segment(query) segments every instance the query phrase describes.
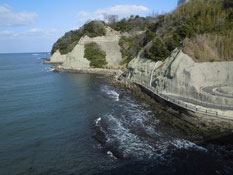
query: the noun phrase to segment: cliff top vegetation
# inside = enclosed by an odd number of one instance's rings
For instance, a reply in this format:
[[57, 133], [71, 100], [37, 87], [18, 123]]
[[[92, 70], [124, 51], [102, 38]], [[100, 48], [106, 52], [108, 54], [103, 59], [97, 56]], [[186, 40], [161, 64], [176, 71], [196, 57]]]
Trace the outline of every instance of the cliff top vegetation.
[[84, 25], [84, 26], [77, 30], [72, 30], [66, 33], [65, 34], [63, 37], [59, 38], [55, 44], [53, 46], [51, 53], [52, 55], [58, 48], [61, 54], [66, 54], [72, 51], [75, 46], [81, 38], [82, 37], [86, 35], [92, 38], [94, 37], [101, 36], [105, 35], [106, 32], [105, 27], [105, 23], [101, 21], [92, 21], [85, 24]]
[[145, 52], [146, 57], [158, 60], [162, 60], [169, 56], [173, 49], [181, 45], [183, 46], [183, 51], [192, 57], [196, 62], [213, 61], [224, 61], [233, 60], [233, 15], [232, 0], [196, 0], [184, 4], [177, 7], [172, 13], [159, 16], [159, 22], [151, 24], [147, 29], [146, 34], [146, 38], [148, 43]]
[[[182, 46], [184, 52], [191, 56], [196, 62], [215, 61], [233, 61], [233, 0], [194, 0], [178, 6], [173, 12], [161, 15], [153, 15], [146, 17], [132, 16], [119, 20], [117, 15], [110, 15], [105, 17], [107, 22], [97, 21], [91, 21], [78, 30], [68, 32], [54, 44], [52, 51], [53, 54], [58, 48], [63, 55], [71, 51], [78, 42], [82, 36], [87, 35], [91, 37], [101, 36], [105, 35], [105, 27], [109, 26], [113, 29], [122, 33], [126, 32], [134, 34], [129, 37], [122, 37], [119, 43], [123, 58], [122, 64], [126, 64], [136, 56], [140, 50], [144, 50], [146, 58], [157, 60], [163, 60], [167, 58], [175, 48]], [[138, 31], [142, 31], [144, 32], [137, 35]]]

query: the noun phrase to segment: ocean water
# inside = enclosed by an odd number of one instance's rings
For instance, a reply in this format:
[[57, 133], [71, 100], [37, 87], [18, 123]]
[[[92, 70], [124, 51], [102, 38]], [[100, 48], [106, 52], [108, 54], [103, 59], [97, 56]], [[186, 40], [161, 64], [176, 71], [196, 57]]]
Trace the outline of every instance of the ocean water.
[[148, 110], [143, 103], [136, 102], [126, 90], [112, 87], [108, 85], [108, 78], [103, 76], [83, 74], [61, 73], [52, 72], [52, 66], [42, 64], [43, 58], [49, 57], [40, 53], [29, 53], [25, 54], [0, 54], [0, 175], [87, 175], [104, 175], [113, 174], [120, 175], [129, 174], [136, 175], [162, 174], [166, 175], [175, 174], [233, 174], [232, 166], [233, 154], [232, 147], [228, 145], [221, 146], [213, 145], [201, 146], [180, 138], [172, 136], [160, 129], [161, 121]]

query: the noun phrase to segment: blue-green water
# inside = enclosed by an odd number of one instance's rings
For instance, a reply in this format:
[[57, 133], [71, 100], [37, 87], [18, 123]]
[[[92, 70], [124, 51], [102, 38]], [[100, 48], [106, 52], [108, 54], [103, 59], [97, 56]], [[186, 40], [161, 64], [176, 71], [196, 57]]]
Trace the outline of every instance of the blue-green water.
[[114, 88], [108, 85], [106, 77], [95, 75], [50, 72], [50, 66], [41, 64], [45, 55], [35, 54], [0, 54], [0, 175], [51, 175], [68, 175], [73, 174], [77, 175], [108, 174], [203, 174], [232, 174], [232, 170], [217, 154], [226, 154], [232, 157], [232, 150], [227, 150], [223, 147], [218, 148], [223, 151], [216, 151], [216, 144], [205, 148], [194, 144], [188, 141], [170, 136], [159, 129], [160, 121], [153, 116], [150, 111], [146, 110], [143, 105], [135, 102], [125, 90]]

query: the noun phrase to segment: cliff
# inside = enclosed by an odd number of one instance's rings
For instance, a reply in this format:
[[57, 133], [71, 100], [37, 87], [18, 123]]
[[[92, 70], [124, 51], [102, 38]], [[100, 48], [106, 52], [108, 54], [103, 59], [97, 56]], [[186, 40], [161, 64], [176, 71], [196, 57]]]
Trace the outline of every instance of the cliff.
[[107, 65], [110, 66], [119, 65], [122, 59], [122, 57], [119, 44], [119, 40], [122, 35], [119, 32], [115, 31], [109, 27], [106, 27], [106, 33], [104, 36], [100, 36], [91, 38], [90, 37], [86, 35], [80, 39], [76, 46], [74, 48], [70, 53], [62, 55], [60, 53], [58, 49], [52, 56], [50, 60], [52, 62], [63, 62], [62, 67], [71, 68], [78, 68], [76, 69], [83, 68], [89, 68], [90, 66], [90, 61], [89, 61], [85, 58], [84, 57], [85, 45], [86, 45], [93, 42], [98, 44], [102, 50], [106, 53], [106, 57]]
[[175, 96], [184, 98], [191, 99], [203, 102], [210, 103], [220, 106], [233, 106], [233, 62], [212, 62], [198, 63], [194, 62], [192, 58], [186, 54], [182, 53], [182, 49], [176, 49], [164, 62], [160, 61], [157, 62], [143, 58], [143, 53], [142, 56], [134, 59], [129, 63], [128, 70], [126, 71], [124, 76], [128, 79], [136, 82], [140, 81], [147, 85], [150, 85], [162, 93]]
[[142, 18], [137, 16], [132, 16], [128, 19], [123, 19], [117, 22], [105, 23], [98, 21], [91, 22], [86, 24], [79, 30], [68, 33], [54, 44], [53, 51], [54, 53], [51, 58], [51, 62], [62, 62], [60, 68], [69, 69], [86, 69], [90, 68], [90, 61], [85, 58], [85, 46], [89, 43], [95, 42], [106, 54], [106, 66], [112, 67], [122, 64], [128, 65], [124, 75], [128, 80], [135, 81], [141, 81], [147, 85], [151, 85], [160, 92], [183, 99], [187, 98], [202, 102], [225, 106], [233, 106], [233, 97], [232, 93], [233, 89], [233, 49], [232, 10], [233, 6], [230, 0], [219, 0], [215, 1], [209, 0], [199, 0], [189, 2], [177, 7], [172, 13], [153, 17]]

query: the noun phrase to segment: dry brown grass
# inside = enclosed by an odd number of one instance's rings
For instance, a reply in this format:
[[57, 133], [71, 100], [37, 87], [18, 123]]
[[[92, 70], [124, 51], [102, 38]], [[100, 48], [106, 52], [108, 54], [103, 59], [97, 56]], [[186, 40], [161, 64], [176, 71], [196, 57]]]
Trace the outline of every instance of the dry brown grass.
[[195, 35], [197, 36], [191, 39], [186, 38], [183, 42], [183, 52], [187, 54], [193, 58], [195, 62], [200, 62], [227, 61], [233, 61], [233, 42], [232, 44], [233, 38], [233, 31], [225, 35], [205, 34]]

